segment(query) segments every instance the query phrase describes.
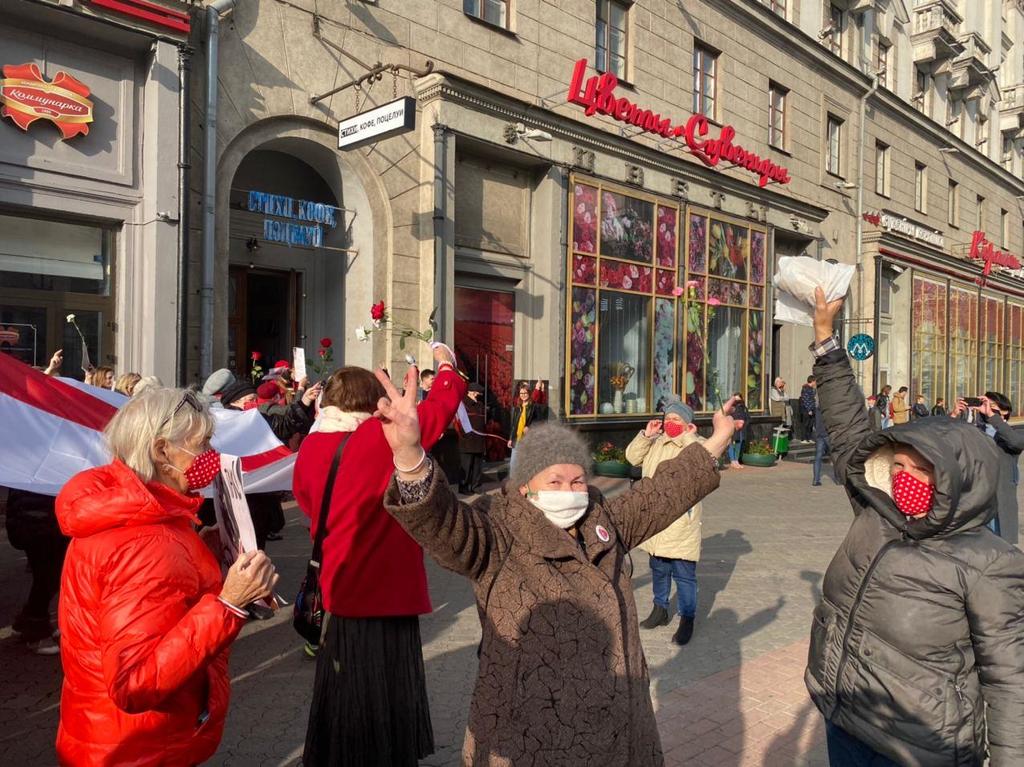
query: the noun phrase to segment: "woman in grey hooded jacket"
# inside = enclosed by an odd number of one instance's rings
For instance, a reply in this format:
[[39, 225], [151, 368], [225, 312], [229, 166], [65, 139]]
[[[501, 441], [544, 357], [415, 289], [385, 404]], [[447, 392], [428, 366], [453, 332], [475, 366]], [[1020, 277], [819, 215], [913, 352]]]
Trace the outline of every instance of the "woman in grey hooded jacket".
[[819, 291], [815, 320], [815, 371], [823, 416], [830, 437], [837, 476], [845, 485], [856, 517], [825, 575], [822, 601], [814, 611], [806, 683], [812, 698], [825, 717], [832, 767], [903, 765], [952, 767], [981, 765], [988, 755], [990, 767], [1024, 766], [1024, 553], [997, 537], [985, 525], [994, 514], [999, 458], [994, 443], [974, 427], [946, 418], [928, 417], [878, 433], [871, 432], [848, 356], [832, 337], [832, 321], [843, 300], [827, 304]]

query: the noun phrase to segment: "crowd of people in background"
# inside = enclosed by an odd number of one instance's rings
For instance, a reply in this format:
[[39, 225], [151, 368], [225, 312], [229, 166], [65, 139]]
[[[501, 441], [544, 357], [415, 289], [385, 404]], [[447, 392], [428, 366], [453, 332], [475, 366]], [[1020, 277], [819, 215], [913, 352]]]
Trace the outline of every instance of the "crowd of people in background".
[[[433, 370], [410, 369], [401, 388], [384, 371], [342, 366], [322, 381], [297, 380], [287, 360], [247, 377], [223, 367], [189, 390], [166, 388], [155, 377], [101, 367], [86, 371], [86, 383], [126, 397], [104, 432], [113, 461], [75, 476], [55, 498], [12, 489], [5, 508], [9, 541], [25, 552], [32, 575], [31, 592], [12, 626], [33, 653], [63, 656], [65, 671], [57, 749], [62, 763], [121, 763], [143, 758], [156, 746], [167, 764], [200, 764], [220, 743], [228, 704], [228, 649], [258, 606], [275, 609], [276, 569], [263, 549], [284, 534], [283, 492], [247, 494], [258, 549], [219, 564], [213, 505], [199, 494], [220, 471], [212, 409], [256, 410], [276, 437], [296, 453], [291, 490], [313, 537], [324, 531], [319, 568], [325, 621], [320, 640], [304, 646], [317, 663], [303, 756], [306, 767], [352, 764], [413, 765], [435, 750], [418, 620], [432, 610], [422, 552], [472, 583], [481, 622], [480, 662], [463, 752], [464, 763], [531, 760], [542, 750], [574, 755], [575, 763], [663, 764], [639, 634], [677, 622], [669, 642], [686, 646], [696, 631], [703, 498], [716, 489], [723, 455], [737, 469], [752, 427], [741, 392], [714, 412], [710, 437], [699, 437], [693, 409], [674, 398], [633, 437], [624, 454], [643, 476], [629, 491], [610, 501], [589, 484], [591, 451], [577, 432], [548, 420], [546, 382], [516, 382], [505, 433], [490, 432], [485, 389], [461, 374], [450, 348], [433, 344]], [[987, 751], [994, 767], [1024, 762], [1024, 639], [1019, 624], [1024, 605], [1024, 559], [1016, 545], [1018, 464], [1024, 436], [1008, 425], [1014, 404], [999, 391], [957, 399], [953, 408], [888, 384], [866, 400], [831, 329], [842, 300], [828, 303], [818, 291], [814, 372], [792, 400], [781, 377], [772, 382], [769, 411], [816, 445], [812, 484], [820, 486], [825, 456], [831, 456], [833, 479], [847, 489], [856, 519], [824, 578], [823, 597], [814, 614], [805, 684], [824, 718], [832, 765], [979, 764]], [[636, 613], [626, 554], [637, 546], [650, 555], [653, 609], [643, 622]], [[494, 493], [463, 502], [481, 491], [489, 438], [511, 449], [508, 481]], [[63, 354], [58, 350], [42, 373], [60, 376]], [[60, 591], [59, 628], [50, 619], [50, 604]]]

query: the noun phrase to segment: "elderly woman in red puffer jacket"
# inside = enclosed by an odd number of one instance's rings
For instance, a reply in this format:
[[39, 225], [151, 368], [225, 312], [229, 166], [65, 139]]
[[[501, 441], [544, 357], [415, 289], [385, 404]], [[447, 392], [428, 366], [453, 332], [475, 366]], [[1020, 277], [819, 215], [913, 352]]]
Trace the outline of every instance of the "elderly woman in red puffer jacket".
[[228, 649], [246, 620], [245, 605], [270, 595], [278, 577], [263, 551], [242, 555], [222, 581], [219, 563], [193, 528], [201, 499], [195, 492], [209, 484], [220, 469], [219, 455], [209, 447], [214, 423], [207, 409], [188, 391], [152, 388], [124, 406], [107, 426], [106, 436], [114, 458], [111, 464], [82, 472], [70, 480], [56, 499], [56, 514], [63, 533], [71, 538], [62, 575], [59, 617], [64, 673], [57, 750], [61, 765], [196, 765], [215, 753], [222, 734], [229, 696]]

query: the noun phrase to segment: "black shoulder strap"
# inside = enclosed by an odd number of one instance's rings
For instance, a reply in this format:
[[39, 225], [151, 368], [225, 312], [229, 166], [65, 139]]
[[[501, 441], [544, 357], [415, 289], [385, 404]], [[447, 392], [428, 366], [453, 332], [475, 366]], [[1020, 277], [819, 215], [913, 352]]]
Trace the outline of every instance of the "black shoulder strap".
[[333, 487], [345, 446], [351, 435], [350, 434], [343, 437], [336, 450], [329, 470], [321, 504], [317, 530], [315, 537], [310, 563], [319, 568], [323, 542], [326, 532], [326, 526], [328, 514], [333, 493]]

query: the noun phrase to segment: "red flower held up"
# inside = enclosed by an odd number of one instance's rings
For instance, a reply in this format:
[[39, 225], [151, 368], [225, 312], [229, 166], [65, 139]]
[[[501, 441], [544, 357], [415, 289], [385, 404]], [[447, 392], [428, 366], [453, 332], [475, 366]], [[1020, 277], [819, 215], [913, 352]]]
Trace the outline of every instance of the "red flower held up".
[[253, 361], [257, 361], [261, 359], [262, 359], [262, 353], [258, 351], [252, 351], [251, 354], [251, 358]]
[[325, 337], [320, 340], [320, 346], [326, 349], [332, 347], [332, 341], [329, 337]]
[[378, 321], [384, 319], [386, 311], [385, 302], [382, 300], [371, 306], [370, 314], [372, 320]]

